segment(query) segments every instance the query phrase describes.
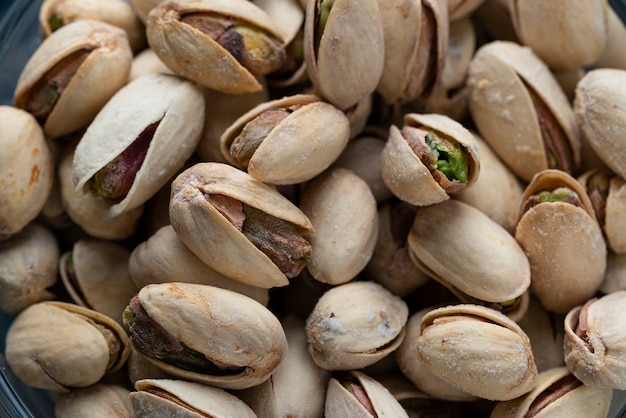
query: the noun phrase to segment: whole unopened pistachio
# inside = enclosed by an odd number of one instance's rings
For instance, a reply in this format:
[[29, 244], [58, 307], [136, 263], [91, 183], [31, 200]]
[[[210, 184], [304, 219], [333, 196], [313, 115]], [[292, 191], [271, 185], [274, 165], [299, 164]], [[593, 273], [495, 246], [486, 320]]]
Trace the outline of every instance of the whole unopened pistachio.
[[15, 106], [26, 110], [33, 114], [42, 125], [45, 133], [51, 137], [58, 137], [78, 130], [88, 125], [108, 100], [127, 82], [132, 58], [132, 53], [125, 30], [103, 22], [91, 20], [79, 20], [64, 26], [46, 38], [32, 55], [22, 71], [15, 90], [14, 99]]
[[33, 117], [24, 110], [8, 106], [0, 106], [0, 124], [3, 128], [0, 132], [0, 146], [3, 151], [0, 155], [0, 223], [0, 240], [5, 239], [19, 232], [41, 212], [51, 192], [54, 175], [54, 157], [41, 128]]
[[172, 226], [183, 243], [206, 264], [229, 278], [251, 285], [264, 288], [288, 285], [288, 279], [297, 276], [311, 259], [311, 245], [307, 238], [314, 230], [307, 216], [274, 188], [254, 179], [244, 172], [225, 163], [197, 163], [183, 172], [173, 181], [169, 212]]
[[75, 389], [68, 393], [61, 393], [55, 403], [55, 417], [60, 418], [73, 418], [81, 416], [89, 416], [96, 415], [104, 417], [129, 418], [135, 417], [129, 397], [129, 390], [119, 385], [104, 383], [96, 383], [96, 384], [85, 388]]

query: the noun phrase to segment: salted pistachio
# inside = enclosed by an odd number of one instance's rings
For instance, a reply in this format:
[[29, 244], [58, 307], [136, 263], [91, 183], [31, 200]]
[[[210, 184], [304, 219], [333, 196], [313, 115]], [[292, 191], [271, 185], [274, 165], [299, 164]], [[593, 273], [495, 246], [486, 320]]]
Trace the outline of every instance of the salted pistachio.
[[469, 17], [475, 10], [481, 6], [484, 0], [448, 0], [448, 13], [450, 21], [453, 22]]
[[105, 22], [121, 28], [126, 32], [129, 43], [133, 51], [138, 52], [146, 45], [145, 28], [132, 9], [130, 3], [120, 0], [44, 0], [39, 9], [39, 25], [45, 38], [65, 25], [74, 21], [87, 19]]
[[53, 233], [47, 228], [35, 222], [30, 222], [21, 232], [14, 236], [10, 240], [0, 241], [0, 286], [2, 290], [0, 294], [0, 310], [10, 315], [16, 315], [30, 305], [46, 300], [54, 299], [54, 295], [50, 289], [57, 281], [57, 268], [59, 257], [59, 245]]
[[515, 30], [522, 44], [531, 48], [535, 54], [551, 68], [559, 70], [573, 69], [591, 64], [598, 60], [602, 53], [607, 40], [607, 15], [608, 3], [602, 0], [589, 1], [575, 5], [563, 3], [551, 4], [544, 1], [508, 0], [510, 13]]
[[607, 38], [603, 52], [599, 59], [593, 64], [594, 67], [599, 68], [613, 68], [626, 70], [626, 57], [622, 52], [626, 44], [626, 26], [617, 13], [612, 7], [606, 7], [607, 19]]
[[404, 329], [408, 316], [408, 309], [406, 303], [377, 283], [366, 281], [354, 281], [330, 289], [321, 296], [307, 320], [306, 330], [309, 353], [318, 366], [330, 370], [349, 370], [361, 368], [375, 363], [393, 352], [400, 344], [404, 337]]
[[154, 73], [159, 73], [174, 74], [160, 59], [151, 48], [146, 48], [135, 56], [131, 64], [131, 69], [129, 75], [129, 82], [130, 82], [143, 75]]
[[606, 294], [622, 290], [626, 290], [626, 254], [615, 254], [611, 252], [608, 252], [607, 257], [607, 264], [604, 278], [599, 290], [599, 293]]
[[133, 81], [119, 91], [103, 108], [89, 126], [77, 145], [73, 160], [74, 180], [77, 192], [91, 193], [95, 196], [112, 200], [116, 203], [111, 206], [111, 215], [116, 216], [142, 205], [170, 180], [193, 153], [199, 141], [204, 121], [204, 98], [199, 88], [189, 81], [168, 74], [148, 74]]
[[254, 179], [244, 172], [225, 163], [197, 163], [179, 175], [173, 182], [169, 213], [172, 226], [183, 243], [199, 258], [209, 266], [229, 278], [250, 285], [265, 288], [288, 285], [289, 279], [299, 274], [311, 258], [311, 245], [307, 239], [314, 229], [307, 216], [273, 187]]
[[250, 176], [265, 183], [278, 184], [297, 184], [310, 180], [328, 168], [337, 158], [348, 143], [350, 132], [349, 122], [345, 114], [337, 108], [313, 95], [300, 94], [266, 102], [256, 106], [248, 112], [242, 115], [225, 130], [220, 139], [221, 154], [230, 164], [247, 171]]
[[320, 91], [321, 97], [327, 100], [341, 110], [347, 110], [374, 91], [383, 72], [384, 52], [383, 28], [380, 11], [376, 0], [313, 0], [308, 2], [306, 10], [304, 32], [304, 57], [309, 77], [314, 86]]
[[516, 320], [524, 316], [528, 305], [528, 289], [531, 284], [531, 271], [529, 261], [524, 252], [513, 236], [501, 226], [478, 209], [457, 200], [449, 200], [438, 204], [419, 208], [417, 212], [408, 236], [409, 255], [416, 265], [428, 275], [446, 287], [463, 302], [486, 306], [502, 312]]
[[626, 104], [626, 91], [623, 86], [626, 79], [626, 70], [612, 69], [606, 69], [591, 70], [578, 82], [574, 107], [576, 118], [586, 139], [599, 158], [615, 173], [626, 179], [625, 148], [625, 139], [626, 125], [620, 111]]
[[243, 0], [220, 0], [207, 3], [196, 0], [171, 0], [160, 3], [149, 15], [145, 26], [149, 45], [166, 65], [176, 73], [206, 87], [219, 91], [233, 94], [250, 93], [261, 90], [261, 85], [256, 78], [277, 70], [285, 60], [284, 40], [274, 21], [260, 8], [251, 2]]
[[54, 157], [41, 129], [36, 120], [28, 113], [21, 109], [9, 106], [0, 106], [0, 124], [3, 128], [0, 133], [0, 145], [3, 151], [0, 157], [0, 205], [2, 209], [0, 216], [0, 240], [5, 239], [19, 232], [41, 212], [51, 192], [54, 175]]
[[591, 202], [581, 184], [565, 172], [558, 170], [546, 170], [536, 174], [524, 191], [520, 213], [520, 218], [515, 231], [515, 237], [523, 249], [530, 263], [531, 273], [531, 288], [547, 310], [559, 313], [565, 313], [593, 296], [601, 284], [605, 273], [607, 249], [601, 229], [596, 219]]
[[5, 357], [14, 374], [29, 386], [60, 392], [67, 392], [73, 388], [89, 386], [98, 382], [106, 374], [112, 373], [120, 369], [126, 361], [130, 353], [130, 343], [126, 334], [121, 326], [111, 318], [92, 310], [74, 304], [55, 301], [45, 301], [30, 306], [21, 312], [12, 323], [7, 331]]
[[91, 386], [83, 388], [75, 389], [67, 393], [62, 393], [56, 398], [54, 412], [56, 418], [73, 418], [81, 416], [91, 416], [95, 415], [104, 417], [131, 418], [135, 417], [129, 397], [130, 391], [123, 386], [106, 383], [97, 383]]
[[516, 398], [532, 390], [536, 382], [537, 371], [529, 339], [516, 323], [501, 313], [489, 308], [468, 304], [433, 309], [423, 317], [417, 344], [417, 354], [424, 366], [436, 376], [456, 388], [482, 398], [492, 400], [508, 400]]
[[480, 155], [478, 146], [472, 134], [458, 122], [444, 115], [411, 113], [404, 116], [404, 126], [400, 130], [393, 124], [389, 130], [389, 137], [381, 156], [381, 168], [383, 180], [395, 196], [408, 203], [418, 206], [430, 205], [450, 199], [450, 193], [458, 193], [470, 187], [478, 178], [480, 167]]
[[366, 374], [358, 371], [352, 371], [345, 375], [331, 378], [328, 385], [325, 404], [325, 416], [341, 418], [363, 418], [391, 416], [400, 418], [404, 417], [408, 418], [406, 411], [387, 389], [378, 381]]
[[132, 282], [139, 289], [146, 285], [170, 282], [185, 282], [210, 285], [238, 292], [250, 297], [265, 305], [269, 303], [269, 295], [268, 290], [248, 285], [231, 279], [216, 271], [204, 263], [183, 244], [170, 224], [159, 229], [145, 241], [138, 245], [132, 252], [128, 261], [128, 268]]
[[565, 319], [565, 330], [564, 351], [566, 367], [580, 380], [586, 385], [596, 388], [626, 390], [626, 363], [624, 354], [626, 347], [625, 321], [622, 313], [626, 305], [626, 291], [620, 290], [602, 297], [588, 300], [584, 305], [576, 307], [569, 311]]
[[351, 171], [341, 168], [336, 168], [326, 171], [307, 184], [301, 195], [300, 208], [310, 221], [315, 230], [309, 237], [312, 249], [311, 256], [306, 268], [315, 280], [333, 285], [347, 282], [355, 278], [364, 268], [372, 256], [379, 228], [379, 223], [375, 200], [366, 182]]
[[64, 26], [46, 38], [29, 59], [21, 73], [14, 94], [14, 103], [16, 107], [24, 109], [31, 113], [42, 125], [46, 135], [55, 138], [74, 132], [88, 125], [108, 100], [122, 87], [127, 83], [132, 59], [132, 54], [126, 33], [121, 29], [107, 23], [91, 20], [79, 20]]
[[608, 417], [613, 391], [595, 388], [585, 385], [573, 375], [564, 366], [547, 370], [539, 373], [536, 386], [532, 391], [519, 398], [496, 404], [489, 418], [537, 418], [578, 416], [583, 417]]
[[469, 65], [467, 83], [470, 89], [469, 110], [481, 136], [517, 176], [529, 182], [533, 175], [545, 169], [558, 169], [571, 173], [577, 170], [581, 159], [581, 142], [579, 128], [571, 106], [565, 94], [546, 65], [527, 47], [505, 41], [493, 41], [479, 48]]
[[139, 290], [130, 279], [129, 266], [130, 252], [122, 245], [102, 240], [88, 239], [82, 239], [73, 244], [72, 250], [63, 254], [59, 260], [59, 272], [65, 288], [75, 303], [104, 314], [122, 324], [122, 314], [130, 298]]
[[257, 385], [268, 379], [283, 358], [287, 348], [286, 337], [279, 321], [268, 309], [251, 298], [229, 290], [207, 285], [174, 282], [144, 286], [130, 302], [123, 315], [123, 321], [134, 347], [149, 360], [163, 370], [177, 377], [228, 389], [243, 389]]
[[222, 389], [194, 382], [175, 379], [143, 379], [135, 383], [135, 391], [131, 392], [129, 396], [135, 416], [141, 418], [196, 417], [226, 418], [228, 417], [255, 418], [256, 414], [240, 399]]

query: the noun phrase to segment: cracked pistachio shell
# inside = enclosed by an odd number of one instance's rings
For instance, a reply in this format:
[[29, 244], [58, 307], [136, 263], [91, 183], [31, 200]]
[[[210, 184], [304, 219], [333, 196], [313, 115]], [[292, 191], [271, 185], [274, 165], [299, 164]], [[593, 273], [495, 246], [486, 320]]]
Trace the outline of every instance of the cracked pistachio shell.
[[91, 416], [95, 415], [103, 417], [130, 418], [135, 417], [129, 397], [130, 391], [124, 387], [117, 385], [105, 383], [99, 383], [85, 388], [75, 389], [68, 393], [61, 393], [55, 403], [55, 418], [74, 418], [84, 416]]
[[122, 324], [122, 314], [131, 297], [137, 293], [138, 289], [130, 279], [128, 263], [129, 263], [130, 253], [126, 248], [118, 244], [102, 240], [88, 239], [83, 239], [76, 242], [71, 251], [64, 253], [59, 262], [59, 272], [64, 285], [73, 301], [77, 304], [104, 314]]
[[36, 218], [43, 208], [52, 189], [54, 174], [54, 158], [51, 149], [46, 141], [42, 130], [35, 119], [28, 113], [21, 109], [9, 106], [0, 106], [0, 124], [3, 128], [0, 133], [0, 145], [3, 151], [0, 156], [0, 206], [2, 210], [0, 214], [0, 240], [7, 238], [23, 229], [26, 225]]
[[260, 8], [251, 2], [243, 0], [219, 0], [208, 2], [197, 0], [172, 0], [162, 2], [147, 16], [146, 31], [149, 45], [167, 66], [178, 74], [210, 89], [232, 94], [252, 93], [262, 89], [262, 85], [252, 73], [247, 69], [230, 53], [215, 40], [192, 26], [181, 21], [182, 16], [194, 13], [214, 14], [229, 17], [245, 22], [253, 27], [261, 29], [283, 43], [282, 36], [274, 21]]
[[169, 213], [172, 226], [183, 243], [199, 258], [207, 265], [229, 278], [253, 286], [264, 288], [287, 285], [290, 281], [271, 259], [260, 250], [237, 228], [211, 204], [207, 200], [208, 195], [218, 194], [234, 199], [291, 224], [303, 236], [309, 236], [314, 230], [309, 218], [297, 207], [270, 185], [255, 180], [246, 173], [226, 164], [209, 162], [196, 164], [179, 175], [173, 182]]
[[[530, 264], [523, 250], [510, 233], [478, 209], [457, 200], [449, 200], [439, 204], [419, 208], [408, 236], [410, 255], [415, 263], [431, 277], [449, 289], [464, 302], [485, 305], [501, 310], [514, 319], [520, 319], [526, 311], [528, 300], [527, 290], [531, 284], [531, 275]], [[519, 302], [505, 308], [501, 303], [514, 300]]]
[[48, 228], [33, 222], [27, 225], [20, 233], [5, 241], [0, 241], [0, 287], [2, 291], [0, 295], [0, 310], [11, 315], [15, 315], [28, 306], [41, 301], [53, 299], [54, 295], [48, 289], [57, 282], [57, 267], [59, 259], [59, 246], [53, 234]]
[[221, 136], [220, 144], [222, 155], [229, 163], [243, 169], [247, 169], [236, 163], [231, 154], [230, 150], [234, 141], [251, 122], [262, 113], [271, 109], [287, 109], [292, 106], [301, 106], [276, 124], [262, 141], [249, 159], [247, 170], [250, 176], [265, 183], [276, 184], [297, 184], [310, 180], [325, 170], [337, 159], [348, 143], [350, 132], [349, 121], [345, 114], [334, 106], [312, 95], [301, 94], [271, 101], [258, 105], [237, 119]]
[[[48, 301], [31, 305], [19, 314], [12, 323], [6, 335], [6, 359], [13, 372], [25, 383], [33, 387], [55, 391], [66, 392], [76, 387], [85, 387], [96, 383], [106, 374], [115, 372], [126, 362], [131, 350], [130, 343], [124, 330], [113, 319], [89, 309], [68, 303]], [[107, 335], [103, 334], [102, 329], [108, 330]]]
[[609, 6], [605, 0], [594, 0], [574, 4], [565, 2], [547, 2], [539, 0], [509, 0], [509, 9], [516, 33], [522, 44], [531, 48], [536, 55], [550, 67], [557, 70], [569, 70], [592, 64], [599, 59], [607, 42], [608, 32], [607, 10]]
[[422, 318], [421, 331], [417, 344], [417, 354], [426, 368], [432, 373], [452, 386], [484, 399], [495, 400], [511, 400], [532, 390], [536, 382], [537, 371], [529, 339], [516, 323], [504, 315], [489, 308], [473, 305], [457, 305], [432, 310]]
[[[350, 418], [388, 417], [408, 418], [407, 413], [386, 387], [378, 381], [364, 373], [357, 371], [352, 371], [344, 378], [332, 378], [329, 382], [326, 395], [325, 412], [325, 417]], [[355, 387], [359, 387], [358, 396], [353, 393], [346, 386]], [[369, 405], [364, 407], [363, 397]]]
[[65, 88], [61, 91], [49, 114], [44, 117], [43, 128], [46, 135], [52, 137], [58, 137], [78, 130], [88, 125], [108, 100], [122, 87], [127, 83], [132, 59], [132, 54], [126, 33], [118, 27], [102, 22], [91, 20], [79, 20], [64, 26], [46, 38], [29, 59], [20, 75], [14, 95], [14, 106], [28, 110], [32, 95], [40, 83], [46, 86], [46, 77], [52, 77], [52, 72], [75, 60], [78, 54], [87, 53], [86, 57], [74, 72]]
[[[393, 125], [389, 129], [389, 137], [381, 155], [381, 169], [384, 182], [394, 195], [406, 202], [416, 206], [424, 206], [439, 203], [449, 199], [450, 195], [446, 191], [435, 179], [428, 168], [415, 153], [401, 133], [400, 129]], [[404, 125], [434, 132], [438, 136], [459, 144], [466, 154], [468, 165], [467, 179], [465, 183], [465, 189], [469, 188], [479, 178], [480, 164], [480, 154], [478, 145], [470, 132], [458, 122], [444, 115], [436, 114], [421, 114], [411, 113], [404, 116]]]
[[135, 383], [136, 391], [131, 392], [129, 396], [134, 412], [138, 418], [201, 417], [224, 418], [230, 417], [247, 418], [256, 418], [256, 414], [239, 398], [221, 389], [194, 382], [174, 379], [143, 379]]
[[159, 191], [184, 164], [194, 151], [199, 141], [204, 121], [204, 98], [200, 89], [191, 82], [172, 75], [162, 74], [149, 74], [134, 80], [118, 92], [104, 107], [98, 114], [78, 143], [73, 158], [74, 181], [76, 185], [76, 192], [88, 192], [94, 175], [109, 164], [139, 138], [145, 135], [145, 131], [156, 124], [154, 132], [150, 140], [145, 158], [137, 172], [127, 193], [110, 208], [111, 215], [116, 216], [136, 208], [143, 204]]
[[400, 344], [404, 337], [404, 327], [408, 318], [408, 309], [406, 303], [377, 283], [364, 281], [356, 281], [335, 287], [327, 291], [321, 296], [307, 320], [306, 325], [308, 348], [310, 354], [317, 365], [328, 370], [350, 370], [364, 367], [373, 364], [393, 352]]
[[[470, 112], [483, 139], [488, 142], [495, 152], [510, 168], [513, 172], [525, 181], [530, 181], [534, 174], [547, 168], [557, 168], [571, 172], [576, 170], [581, 161], [581, 142], [579, 128], [572, 108], [565, 94], [546, 65], [528, 48], [511, 42], [495, 41], [484, 45], [477, 51], [469, 65], [467, 83], [470, 89], [469, 104]], [[548, 138], [553, 138], [554, 142], [561, 145], [555, 148], [563, 151], [563, 157], [557, 158], [556, 154], [547, 152], [543, 141]], [[535, 94], [535, 107], [531, 94]]]
[[268, 290], [248, 285], [228, 278], [205, 264], [184, 245], [170, 224], [162, 227], [145, 241], [137, 246], [132, 252], [128, 261], [128, 265], [130, 276], [138, 289], [148, 284], [155, 284], [175, 281], [210, 285], [238, 292], [250, 297], [265, 305], [269, 302], [269, 295]]
[[376, 202], [366, 182], [351, 171], [341, 168], [326, 171], [308, 184], [301, 196], [300, 208], [316, 230], [309, 236], [312, 249], [311, 259], [305, 268], [318, 281], [334, 285], [348, 282], [356, 277], [365, 267], [371, 258], [377, 239], [379, 224]]
[[175, 282], [144, 286], [138, 293], [139, 302], [148, 315], [153, 320], [166, 332], [190, 348], [199, 352], [212, 362], [236, 369], [224, 373], [214, 374], [186, 370], [144, 354], [150, 361], [169, 374], [184, 379], [228, 389], [244, 389], [260, 384], [269, 378], [283, 358], [287, 349], [287, 341], [282, 327], [278, 319], [265, 307], [251, 298], [228, 290], [206, 285]]
[[557, 170], [546, 170], [537, 174], [526, 188], [522, 197], [522, 205], [532, 196], [546, 190], [553, 190], [559, 187], [566, 187], [576, 193], [583, 207], [564, 202], [547, 202], [539, 203], [520, 215], [515, 234], [516, 239], [524, 250], [531, 266], [531, 288], [547, 310], [559, 313], [565, 313], [593, 296], [601, 284], [605, 273], [607, 250], [603, 235], [594, 213], [590, 200], [581, 184], [564, 172]]
[[626, 390], [626, 333], [626, 321], [623, 313], [626, 306], [626, 291], [618, 291], [604, 296], [598, 299], [592, 299], [584, 305], [572, 309], [565, 318], [565, 331], [564, 350], [566, 367], [580, 380], [586, 385], [597, 388]]
[[547, 370], [539, 374], [535, 388], [530, 392], [518, 399], [497, 403], [489, 418], [524, 418], [530, 416], [537, 418], [560, 417], [608, 417], [613, 391], [595, 388], [581, 384], [564, 366]]
[[[320, 0], [312, 0], [307, 3], [304, 31], [304, 57], [310, 80], [324, 98], [341, 110], [349, 109], [375, 90], [383, 71], [384, 59], [384, 49], [383, 28], [380, 10], [376, 0], [335, 0], [332, 4], [321, 34], [319, 32]], [[319, 36], [319, 42], [315, 40]]]
[[589, 72], [580, 80], [577, 86], [574, 106], [577, 120], [581, 127], [582, 131], [590, 145], [600, 159], [615, 173], [626, 179], [626, 124], [624, 120], [623, 113], [626, 106], [626, 71], [614, 69], [597, 69]]

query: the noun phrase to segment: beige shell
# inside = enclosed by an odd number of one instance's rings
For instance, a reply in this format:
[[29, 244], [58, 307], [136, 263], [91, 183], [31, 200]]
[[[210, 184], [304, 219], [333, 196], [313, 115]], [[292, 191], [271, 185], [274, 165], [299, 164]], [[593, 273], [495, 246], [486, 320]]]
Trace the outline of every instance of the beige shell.
[[253, 0], [253, 3], [265, 11], [268, 15], [276, 24], [276, 28], [281, 34], [286, 45], [294, 39], [304, 23], [304, 9], [298, 4], [297, 0]]
[[517, 324], [503, 314], [488, 308], [474, 305], [458, 305], [435, 309], [426, 314], [422, 320], [421, 331], [417, 344], [417, 354], [426, 368], [432, 373], [452, 386], [476, 396], [491, 400], [511, 400], [532, 390], [536, 382], [537, 372], [529, 339]]
[[574, 114], [565, 94], [545, 64], [535, 56], [530, 49], [511, 42], [495, 41], [484, 45], [477, 51], [469, 66], [467, 83], [470, 89], [469, 104], [470, 113], [482, 137], [515, 174], [526, 181], [530, 181], [533, 175], [542, 170], [550, 168], [539, 120], [529, 92], [534, 91], [553, 116], [564, 135], [572, 157], [574, 171], [581, 161], [581, 143], [579, 130]]
[[[560, 386], [553, 385], [566, 385], [571, 377], [570, 373], [564, 366], [547, 370], [539, 374], [536, 387], [529, 393], [517, 399], [498, 403], [491, 413], [490, 418], [524, 418], [530, 415], [537, 418], [560, 417], [608, 417], [609, 409], [613, 394], [612, 390], [593, 388], [582, 384], [563, 393], [559, 392]], [[552, 397], [551, 402], [546, 402], [543, 396]]]
[[248, 297], [228, 290], [206, 285], [175, 282], [144, 286], [137, 295], [143, 308], [151, 318], [167, 332], [178, 339], [189, 348], [201, 352], [210, 360], [217, 363], [235, 367], [238, 369], [224, 375], [215, 375], [185, 370], [152, 357], [146, 357], [161, 369], [177, 377], [227, 389], [243, 389], [257, 385], [268, 379], [283, 358], [287, 349], [287, 342], [282, 326], [276, 317], [262, 305]]
[[129, 83], [143, 75], [154, 73], [159, 73], [174, 74], [160, 59], [151, 48], [146, 48], [135, 56], [131, 64], [131, 68], [129, 76]]
[[[626, 291], [617, 291], [595, 300], [591, 300], [583, 307], [579, 306], [571, 310], [565, 318], [565, 331], [564, 350], [566, 366], [574, 375], [586, 385], [597, 388], [626, 390], [626, 364], [624, 360], [624, 352], [626, 352], [625, 319], [623, 312], [626, 305]], [[585, 337], [577, 336], [577, 328], [581, 320], [580, 316], [584, 316], [586, 329]]]
[[552, 190], [558, 187], [567, 187], [576, 192], [585, 209], [563, 202], [548, 202], [540, 203], [521, 214], [515, 233], [515, 237], [526, 253], [531, 267], [531, 288], [547, 310], [559, 313], [565, 313], [593, 296], [602, 282], [606, 266], [606, 245], [589, 199], [581, 184], [563, 171], [555, 170], [545, 170], [537, 174], [526, 188], [522, 198], [522, 202], [543, 190]]
[[206, 264], [227, 277], [249, 285], [265, 288], [288, 285], [289, 281], [273, 262], [207, 201], [204, 195], [211, 194], [221, 194], [235, 199], [261, 210], [266, 213], [294, 224], [303, 235], [310, 235], [315, 230], [306, 215], [275, 189], [270, 186], [255, 180], [246, 173], [226, 164], [220, 163], [199, 163], [180, 174], [172, 184], [172, 192], [170, 204], [170, 218], [172, 226], [183, 243]]
[[595, 67], [600, 68], [613, 68], [626, 70], [626, 56], [622, 53], [626, 45], [626, 26], [614, 9], [611, 7], [606, 7], [607, 17], [607, 38], [604, 50], [601, 56], [594, 64]]
[[[413, 205], [420, 206], [430, 205], [448, 200], [450, 196], [433, 177], [429, 170], [417, 156], [396, 126], [392, 125], [389, 132], [389, 137], [381, 156], [381, 169], [384, 182], [394, 195], [404, 201]], [[478, 179], [480, 168], [480, 155], [478, 146], [472, 134], [458, 122], [444, 115], [434, 114], [421, 114], [412, 113], [405, 115], [405, 125], [434, 131], [438, 135], [459, 143], [469, 154], [466, 190]]]
[[0, 214], [0, 240], [7, 238], [23, 229], [26, 225], [36, 218], [43, 208], [52, 189], [54, 174], [54, 159], [51, 150], [46, 141], [42, 130], [35, 119], [28, 113], [21, 109], [8, 106], [0, 106], [0, 123], [3, 127], [0, 133], [0, 145], [3, 151], [0, 155], [0, 206], [2, 210]]
[[14, 95], [15, 107], [27, 108], [30, 92], [41, 79], [64, 59], [81, 50], [90, 50], [89, 54], [61, 94], [43, 124], [44, 133], [51, 137], [58, 137], [75, 131], [87, 126], [113, 94], [126, 84], [130, 70], [132, 54], [126, 33], [122, 29], [103, 22], [88, 20], [79, 20], [64, 26], [45, 39], [29, 59], [20, 75]]
[[85, 388], [75, 389], [68, 393], [61, 393], [56, 400], [54, 412], [56, 418], [73, 418], [81, 416], [90, 416], [96, 414], [102, 417], [131, 418], [135, 417], [129, 397], [130, 391], [122, 386], [106, 383], [96, 383], [96, 384]]
[[230, 153], [231, 145], [248, 123], [265, 111], [293, 106], [303, 105], [275, 125], [250, 158], [247, 172], [254, 178], [265, 183], [278, 184], [298, 184], [312, 179], [326, 169], [336, 160], [348, 143], [350, 128], [348, 119], [342, 111], [312, 95], [296, 95], [266, 102], [255, 107], [241, 116], [225, 130], [220, 139], [221, 155], [231, 164], [237, 166]]
[[243, 0], [218, 0], [208, 3], [197, 0], [172, 0], [162, 2], [147, 16], [146, 31], [149, 45], [167, 66], [177, 74], [211, 89], [232, 94], [250, 93], [261, 90], [262, 86], [253, 74], [239, 63], [229, 52], [210, 37], [191, 26], [180, 21], [181, 16], [191, 13], [212, 13], [233, 17], [265, 30], [278, 39], [282, 40], [280, 31], [270, 17], [260, 8], [251, 2]]
[[152, 9], [158, 6], [161, 0], [128, 0], [134, 12], [140, 20], [141, 22], [146, 23], [148, 15]]
[[314, 44], [317, 27], [320, 0], [313, 0], [308, 2], [305, 19], [304, 52], [305, 61], [310, 80], [324, 98], [341, 110], [346, 110], [358, 103], [361, 99], [374, 91], [382, 74], [384, 61], [384, 50], [383, 29], [380, 11], [376, 0], [336, 0], [332, 6], [317, 49]]
[[481, 6], [484, 0], [448, 0], [448, 13], [451, 21], [457, 21], [466, 18], [472, 14], [477, 8]]
[[139, 380], [146, 379], [173, 379], [174, 377], [162, 370], [145, 357], [137, 350], [133, 347], [130, 355], [126, 364], [126, 368], [131, 384], [133, 384]]
[[622, 290], [626, 290], [626, 254], [619, 255], [609, 252], [607, 255], [607, 263], [605, 276], [599, 291], [606, 294]]
[[317, 365], [328, 370], [349, 370], [361, 368], [374, 363], [388, 355], [396, 349], [404, 338], [404, 327], [408, 318], [408, 308], [405, 302], [377, 283], [364, 281], [356, 281], [331, 288], [322, 295], [307, 320], [306, 329], [309, 353]]
[[111, 206], [111, 215], [116, 216], [142, 205], [167, 183], [170, 179], [184, 164], [194, 151], [198, 143], [204, 122], [204, 98], [200, 90], [192, 83], [172, 75], [160, 74], [149, 74], [130, 83], [117, 93], [98, 114], [78, 143], [73, 159], [74, 179], [77, 192], [87, 192], [88, 183], [91, 178], [135, 141], [146, 128], [152, 124], [158, 123], [144, 160], [133, 181], [131, 188], [122, 200]]
[[158, 418], [203, 416], [217, 418], [237, 417], [242, 418], [256, 418], [256, 414], [240, 399], [224, 390], [194, 382], [172, 379], [146, 379], [135, 382], [136, 391], [130, 393], [129, 397], [137, 418]]
[[326, 171], [308, 184], [301, 195], [300, 208], [309, 219], [315, 230], [309, 237], [312, 248], [311, 258], [306, 268], [316, 280], [333, 285], [347, 282], [355, 278], [364, 268], [371, 258], [377, 238], [379, 223], [375, 200], [366, 182], [351, 171], [341, 168]]

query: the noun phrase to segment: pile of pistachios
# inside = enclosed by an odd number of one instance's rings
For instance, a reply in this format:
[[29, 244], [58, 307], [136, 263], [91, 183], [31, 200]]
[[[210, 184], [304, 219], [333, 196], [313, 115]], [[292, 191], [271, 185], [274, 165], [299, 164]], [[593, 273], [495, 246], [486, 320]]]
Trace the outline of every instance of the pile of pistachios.
[[22, 70], [11, 106], [0, 106], [0, 310], [15, 317], [7, 333], [5, 357], [13, 373], [27, 385], [46, 390], [55, 403], [55, 416], [186, 417], [607, 417], [612, 400], [626, 390], [626, 28], [606, 1], [464, 0], [44, 0], [40, 9], [41, 43]]

